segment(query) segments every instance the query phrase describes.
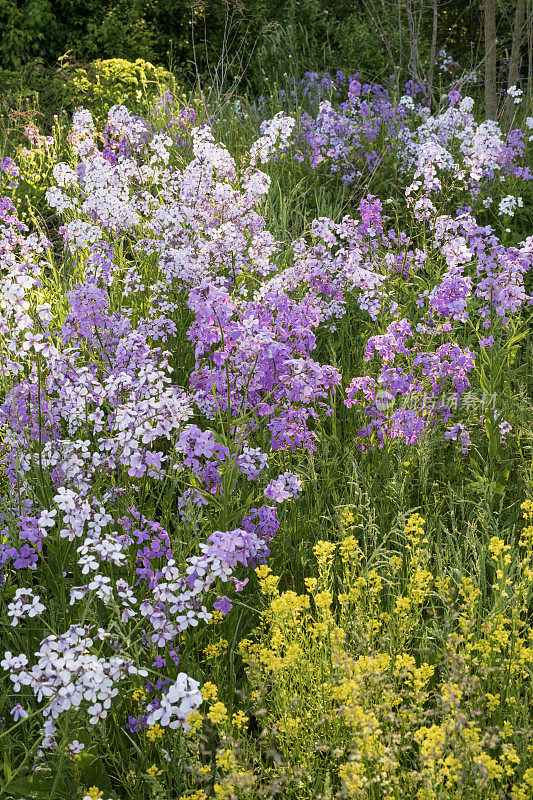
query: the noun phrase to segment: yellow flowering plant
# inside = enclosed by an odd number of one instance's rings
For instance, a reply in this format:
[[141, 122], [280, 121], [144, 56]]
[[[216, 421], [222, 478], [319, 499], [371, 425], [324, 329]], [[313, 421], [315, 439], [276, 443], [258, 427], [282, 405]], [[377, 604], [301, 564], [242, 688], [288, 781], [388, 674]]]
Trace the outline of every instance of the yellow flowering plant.
[[[289, 798], [328, 798], [447, 800], [469, 799], [532, 798], [530, 727], [526, 721], [532, 710], [528, 687], [533, 669], [533, 648], [527, 618], [532, 572], [531, 524], [533, 505], [523, 504], [526, 525], [519, 542], [520, 552], [511, 575], [511, 546], [494, 536], [487, 548], [495, 577], [489, 599], [482, 605], [480, 590], [473, 577], [435, 576], [430, 553], [430, 537], [422, 518], [415, 514], [408, 519], [403, 532], [404, 552], [389, 552], [379, 571], [367, 564], [354, 536], [348, 534], [337, 544], [321, 541], [315, 547], [317, 575], [305, 580], [306, 592], [280, 591], [277, 577], [265, 565], [257, 570], [265, 605], [255, 637], [241, 641], [240, 648], [250, 685], [249, 700], [257, 732], [244, 736], [208, 687], [208, 717], [218, 728], [224, 748], [217, 751], [214, 797], [261, 797], [269, 786], [274, 796]], [[247, 776], [243, 784], [234, 778], [239, 774]]]

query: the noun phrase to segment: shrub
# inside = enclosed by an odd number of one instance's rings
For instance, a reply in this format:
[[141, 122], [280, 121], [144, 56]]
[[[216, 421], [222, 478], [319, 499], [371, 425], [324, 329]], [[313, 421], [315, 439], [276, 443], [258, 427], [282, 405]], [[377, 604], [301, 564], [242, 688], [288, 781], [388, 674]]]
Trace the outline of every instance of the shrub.
[[175, 79], [169, 71], [141, 59], [132, 62], [119, 58], [95, 61], [85, 64], [80, 64], [70, 57], [64, 57], [53, 67], [47, 67], [41, 58], [29, 63], [22, 71], [0, 71], [0, 81], [3, 86], [3, 104], [6, 115], [18, 111], [32, 109], [37, 117], [44, 117], [45, 127], [50, 127], [53, 117], [57, 112], [70, 114], [79, 106], [89, 107], [97, 117], [104, 116], [111, 106], [119, 102], [127, 102], [130, 108], [137, 108], [153, 99], [167, 88], [176, 89]]
[[73, 107], [83, 105], [106, 114], [110, 107], [118, 103], [124, 103], [133, 108], [167, 89], [171, 89], [175, 92], [175, 78], [164, 68], [155, 66], [149, 62], [139, 59], [133, 62], [118, 58], [104, 60], [92, 62], [84, 67], [76, 67], [66, 88], [65, 99], [68, 106]]

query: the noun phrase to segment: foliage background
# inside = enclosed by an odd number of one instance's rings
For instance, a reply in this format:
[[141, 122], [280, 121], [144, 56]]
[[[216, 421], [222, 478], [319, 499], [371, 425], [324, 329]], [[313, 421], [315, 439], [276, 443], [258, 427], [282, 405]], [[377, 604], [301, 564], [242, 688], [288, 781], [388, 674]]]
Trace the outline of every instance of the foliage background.
[[[201, 72], [217, 60], [227, 33], [227, 21], [230, 17], [236, 25], [233, 33], [236, 43], [246, 38], [248, 43], [257, 43], [246, 80], [253, 86], [284, 71], [294, 72], [294, 64], [300, 62], [308, 69], [362, 68], [375, 79], [388, 70], [386, 51], [376, 31], [371, 11], [377, 11], [393, 46], [407, 41], [406, 20], [398, 17], [398, 5], [386, 0], [213, 0], [1, 0], [0, 5], [0, 69], [14, 70], [37, 58], [50, 66], [67, 51], [78, 61], [110, 58], [143, 59], [162, 66], [173, 66], [182, 76], [195, 77], [194, 60]], [[444, 46], [456, 60], [473, 61], [478, 57], [482, 30], [482, 2], [474, 0], [466, 4], [457, 0], [439, 3], [438, 47]], [[498, 36], [503, 51], [510, 46], [513, 4], [503, 3], [499, 7]], [[421, 49], [429, 48], [432, 24], [431, 3], [426, 1], [420, 32]]]

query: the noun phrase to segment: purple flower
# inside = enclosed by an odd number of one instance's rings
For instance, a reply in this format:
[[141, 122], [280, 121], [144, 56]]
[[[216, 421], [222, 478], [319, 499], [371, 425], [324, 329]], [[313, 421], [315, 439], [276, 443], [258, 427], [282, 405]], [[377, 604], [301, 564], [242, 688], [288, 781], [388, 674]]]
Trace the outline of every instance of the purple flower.
[[25, 544], [17, 551], [14, 547], [9, 549], [9, 554], [13, 559], [13, 565], [15, 569], [20, 569], [29, 567], [31, 569], [35, 569], [38, 561], [39, 557], [35, 550], [27, 544]]
[[213, 607], [224, 615], [226, 615], [230, 612], [232, 608], [232, 604], [229, 599], [225, 596], [218, 596], [217, 601], [213, 603]]
[[141, 723], [137, 718], [132, 716], [128, 716], [128, 719], [126, 723], [126, 728], [131, 732], [136, 733], [141, 730]]
[[15, 723], [20, 719], [24, 719], [28, 717], [28, 713], [22, 706], [22, 705], [17, 703], [11, 710], [10, 712], [13, 716]]
[[302, 484], [297, 475], [289, 472], [285, 472], [276, 479], [270, 482], [264, 491], [265, 496], [279, 503], [289, 499], [297, 497], [302, 488]]

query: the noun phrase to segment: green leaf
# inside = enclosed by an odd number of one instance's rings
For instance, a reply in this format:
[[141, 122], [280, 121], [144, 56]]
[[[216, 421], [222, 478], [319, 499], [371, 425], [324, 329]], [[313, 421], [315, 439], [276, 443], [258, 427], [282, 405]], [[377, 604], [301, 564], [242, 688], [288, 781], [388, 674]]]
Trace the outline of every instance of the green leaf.
[[109, 796], [112, 791], [111, 783], [103, 762], [101, 758], [93, 756], [89, 753], [82, 752], [76, 760], [80, 776], [80, 783], [88, 787], [93, 786], [97, 786], [103, 791], [105, 796]]
[[[51, 769], [47, 768], [38, 771], [32, 776], [15, 780], [4, 789], [5, 793], [11, 796], [28, 798], [26, 800], [50, 800], [56, 777]], [[60, 778], [55, 787], [54, 798], [71, 798], [71, 793], [68, 791], [64, 781]]]

